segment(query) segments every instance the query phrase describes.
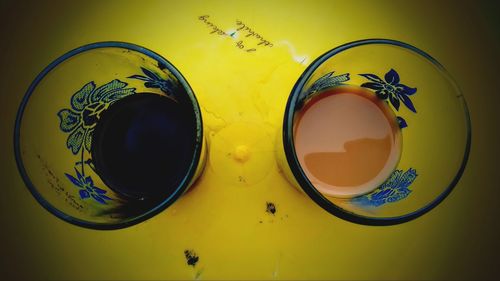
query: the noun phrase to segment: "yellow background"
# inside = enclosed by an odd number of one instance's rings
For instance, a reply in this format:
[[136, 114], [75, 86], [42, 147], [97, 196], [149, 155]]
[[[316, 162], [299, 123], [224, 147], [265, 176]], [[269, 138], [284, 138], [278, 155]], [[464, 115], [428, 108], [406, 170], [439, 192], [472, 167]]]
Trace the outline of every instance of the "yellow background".
[[[3, 0], [0, 7], [1, 111], [0, 133], [1, 161], [0, 177], [1, 277], [6, 278], [75, 279], [450, 279], [494, 278], [500, 261], [499, 250], [498, 157], [498, 126], [496, 114], [500, 100], [498, 90], [499, 39], [498, 6], [484, 3], [459, 4], [454, 2], [378, 1], [274, 1], [270, 2], [189, 1], [48, 1], [33, 3]], [[421, 218], [402, 225], [387, 227], [368, 227], [345, 222], [330, 215], [317, 206], [307, 197], [292, 188], [281, 175], [265, 143], [249, 143], [250, 148], [257, 148], [246, 163], [249, 182], [243, 183], [232, 177], [242, 171], [229, 170], [231, 161], [211, 151], [207, 168], [197, 185], [170, 208], [144, 223], [117, 231], [97, 231], [80, 228], [61, 221], [43, 209], [25, 188], [15, 165], [12, 136], [16, 111], [29, 84], [48, 63], [69, 50], [81, 45], [98, 41], [126, 41], [150, 48], [170, 60], [188, 80], [202, 105], [210, 142], [223, 153], [229, 146], [216, 137], [247, 128], [248, 138], [229, 142], [271, 139], [278, 122], [279, 105], [306, 66], [293, 60], [288, 45], [258, 48], [254, 54], [240, 52], [231, 39], [216, 37], [198, 17], [202, 15], [210, 15], [210, 20], [227, 30], [239, 19], [271, 42], [289, 41], [298, 55], [306, 55], [310, 61], [330, 49], [347, 42], [365, 38], [389, 38], [404, 41], [425, 50], [444, 65], [462, 88], [471, 114], [473, 136], [471, 154], [467, 168], [455, 190], [441, 205]], [[187, 266], [183, 252], [186, 248], [194, 250], [201, 259], [195, 267]], [[264, 212], [268, 201], [274, 202], [278, 209], [274, 216]], [[244, 40], [251, 45], [258, 41]]]

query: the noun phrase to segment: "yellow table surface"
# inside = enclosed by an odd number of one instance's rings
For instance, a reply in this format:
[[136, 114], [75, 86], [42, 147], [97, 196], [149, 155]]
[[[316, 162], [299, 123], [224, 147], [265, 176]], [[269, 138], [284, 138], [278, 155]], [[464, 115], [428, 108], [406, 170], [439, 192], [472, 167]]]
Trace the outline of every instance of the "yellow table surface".
[[[18, 1], [2, 1], [0, 5], [0, 79], [3, 89], [0, 95], [0, 188], [0, 247], [1, 251], [0, 278], [79, 279], [433, 279], [494, 278], [500, 264], [498, 182], [498, 120], [499, 96], [500, 28], [498, 4], [406, 1], [226, 1], [44, 1], [33, 3]], [[387, 227], [370, 227], [347, 222], [328, 214], [305, 195], [292, 188], [279, 172], [272, 151], [275, 131], [281, 124], [280, 110], [293, 85], [309, 62], [326, 51], [343, 43], [365, 38], [389, 38], [408, 42], [428, 52], [445, 66], [461, 86], [470, 109], [473, 131], [471, 154], [463, 177], [449, 197], [429, 214], [405, 224]], [[193, 189], [165, 211], [147, 221], [126, 229], [107, 231], [88, 230], [65, 223], [44, 210], [26, 189], [15, 165], [12, 136], [16, 111], [29, 84], [47, 64], [70, 49], [97, 41], [123, 41], [138, 44], [154, 50], [172, 62], [189, 81], [201, 104], [209, 145], [208, 164], [201, 179]], [[242, 38], [242, 42], [210, 33], [213, 29], [198, 17], [208, 15], [207, 20], [225, 31], [237, 28], [240, 21], [274, 46], [260, 45], [256, 35]], [[237, 166], [223, 155], [239, 144], [249, 145], [252, 155], [244, 165]], [[183, 252], [192, 249], [200, 258], [195, 267], [187, 265]], [[265, 212], [267, 202], [276, 203], [277, 212], [273, 215]]]

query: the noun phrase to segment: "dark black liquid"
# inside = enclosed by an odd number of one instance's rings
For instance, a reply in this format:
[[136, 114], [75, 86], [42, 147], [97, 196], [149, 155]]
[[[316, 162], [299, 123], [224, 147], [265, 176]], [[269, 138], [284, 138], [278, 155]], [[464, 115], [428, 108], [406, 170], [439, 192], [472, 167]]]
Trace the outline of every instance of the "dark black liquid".
[[194, 155], [196, 134], [196, 119], [191, 105], [184, 102], [177, 102], [163, 96], [147, 93], [139, 93], [124, 98], [114, 103], [102, 114], [93, 134], [92, 147], [92, 156], [96, 171], [107, 185], [116, 192], [125, 196], [137, 199], [164, 198], [175, 191], [187, 172]]

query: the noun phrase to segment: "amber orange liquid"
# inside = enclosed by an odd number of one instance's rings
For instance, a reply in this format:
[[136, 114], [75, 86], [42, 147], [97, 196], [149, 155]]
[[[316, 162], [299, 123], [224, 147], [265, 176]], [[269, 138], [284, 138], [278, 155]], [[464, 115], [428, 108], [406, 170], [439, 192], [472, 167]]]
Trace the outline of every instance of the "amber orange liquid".
[[386, 103], [375, 96], [373, 92], [362, 88], [347, 86], [342, 86], [325, 90], [311, 98], [297, 114], [294, 123], [294, 140], [295, 150], [301, 166], [311, 183], [323, 194], [338, 197], [352, 197], [368, 193], [384, 182], [396, 167], [400, 157], [402, 142], [401, 133], [394, 114]]

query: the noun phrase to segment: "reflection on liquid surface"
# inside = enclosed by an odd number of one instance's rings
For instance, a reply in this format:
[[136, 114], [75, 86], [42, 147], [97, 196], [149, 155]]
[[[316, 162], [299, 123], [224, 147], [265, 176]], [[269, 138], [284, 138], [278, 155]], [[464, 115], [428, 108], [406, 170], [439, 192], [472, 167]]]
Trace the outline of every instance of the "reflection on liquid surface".
[[393, 114], [385, 103], [377, 98], [371, 93], [358, 88], [350, 87], [337, 87], [318, 94], [310, 100], [298, 114], [296, 118], [294, 139], [297, 156], [302, 167], [307, 176], [314, 186], [323, 193], [334, 196], [345, 197], [350, 197], [362, 194], [374, 189], [388, 177], [395, 167], [399, 159], [401, 148], [400, 130]]

